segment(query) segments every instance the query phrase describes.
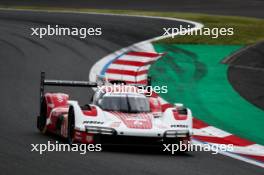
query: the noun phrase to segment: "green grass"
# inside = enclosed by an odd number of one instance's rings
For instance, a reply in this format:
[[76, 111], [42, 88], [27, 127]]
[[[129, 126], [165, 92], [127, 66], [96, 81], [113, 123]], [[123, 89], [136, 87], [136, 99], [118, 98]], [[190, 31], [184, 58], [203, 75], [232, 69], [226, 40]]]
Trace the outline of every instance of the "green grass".
[[264, 137], [263, 133], [264, 129], [263, 125], [264, 121], [264, 111], [258, 108], [240, 96], [233, 88], [228, 80], [227, 73], [228, 65], [220, 63], [222, 59], [243, 47], [243, 45], [215, 45], [193, 44], [164, 44], [156, 43], [154, 46], [155, 50], [160, 53], [167, 52], [167, 54], [152, 65], [149, 72], [152, 78], [152, 82], [153, 86], [167, 85], [168, 89], [168, 93], [159, 95], [172, 104], [177, 103], [182, 103], [191, 109], [193, 116], [211, 125], [224, 130], [241, 137], [264, 145]]
[[230, 27], [234, 28], [234, 36], [221, 36], [213, 40], [212, 37], [203, 35], [201, 36], [178, 36], [172, 39], [172, 38], [161, 40], [157, 43], [163, 43], [172, 44], [176, 43], [209, 44], [224, 44], [228, 45], [232, 44], [247, 45], [255, 43], [264, 40], [264, 20], [262, 19], [244, 17], [228, 16], [207, 15], [203, 14], [187, 13], [165, 12], [148, 12], [144, 11], [124, 10], [114, 10], [92, 9], [86, 9], [82, 8], [80, 9], [68, 8], [46, 7], [16, 6], [10, 7], [6, 6], [1, 8], [23, 9], [38, 10], [47, 10], [52, 12], [55, 11], [67, 12], [71, 11], [84, 12], [110, 13], [117, 14], [143, 15], [149, 16], [153, 16], [170, 17], [186, 19], [196, 21], [204, 24], [205, 27], [212, 28], [218, 27], [219, 28], [225, 27], [226, 28], [230, 28]]

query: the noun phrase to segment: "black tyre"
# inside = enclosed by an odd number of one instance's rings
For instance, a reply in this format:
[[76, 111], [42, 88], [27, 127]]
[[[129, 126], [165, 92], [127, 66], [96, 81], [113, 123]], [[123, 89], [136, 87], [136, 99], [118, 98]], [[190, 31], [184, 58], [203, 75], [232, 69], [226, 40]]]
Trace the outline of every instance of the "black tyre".
[[40, 116], [37, 117], [37, 127], [41, 133], [45, 134], [47, 129], [46, 130], [46, 125], [47, 115], [46, 117], [47, 111], [46, 101], [43, 97], [41, 105], [41, 109], [40, 112], [41, 110]]
[[69, 108], [68, 117], [68, 126], [67, 130], [68, 128], [67, 133], [68, 137], [67, 138], [67, 142], [70, 144], [72, 144], [74, 140], [73, 141], [74, 136], [75, 120], [74, 110], [72, 106]]

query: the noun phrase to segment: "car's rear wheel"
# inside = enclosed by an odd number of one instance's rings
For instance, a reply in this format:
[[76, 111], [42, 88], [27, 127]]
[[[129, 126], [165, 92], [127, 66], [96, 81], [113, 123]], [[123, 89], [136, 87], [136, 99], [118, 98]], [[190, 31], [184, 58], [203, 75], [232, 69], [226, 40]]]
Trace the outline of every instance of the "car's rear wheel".
[[67, 142], [70, 144], [72, 144], [74, 140], [74, 133], [75, 123], [75, 119], [74, 110], [72, 106], [69, 108], [68, 117], [68, 121], [67, 136]]
[[43, 98], [41, 104], [40, 116], [37, 117], [37, 127], [41, 133], [45, 134], [47, 130], [46, 125], [47, 115], [46, 117], [47, 111], [47, 107], [45, 98]]

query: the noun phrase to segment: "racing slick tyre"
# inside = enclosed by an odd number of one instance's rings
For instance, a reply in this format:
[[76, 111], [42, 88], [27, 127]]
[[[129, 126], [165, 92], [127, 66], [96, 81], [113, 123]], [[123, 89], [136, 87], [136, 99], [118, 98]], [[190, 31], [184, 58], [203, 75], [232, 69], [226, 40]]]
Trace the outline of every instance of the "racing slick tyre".
[[40, 116], [37, 117], [37, 127], [41, 133], [45, 134], [47, 130], [46, 125], [47, 116], [46, 118], [47, 111], [46, 100], [44, 99], [42, 99], [40, 112]]
[[75, 119], [74, 110], [72, 106], [70, 106], [68, 114], [68, 121], [67, 136], [67, 142], [70, 144], [72, 144], [74, 140], [74, 133], [75, 123]]

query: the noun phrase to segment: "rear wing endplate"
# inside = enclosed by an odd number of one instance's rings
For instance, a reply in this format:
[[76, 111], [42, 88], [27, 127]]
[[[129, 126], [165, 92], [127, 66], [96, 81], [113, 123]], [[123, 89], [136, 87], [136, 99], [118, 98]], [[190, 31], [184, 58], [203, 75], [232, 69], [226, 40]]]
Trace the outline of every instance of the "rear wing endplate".
[[45, 72], [41, 72], [40, 81], [40, 108], [41, 110], [41, 105], [44, 94], [45, 86], [55, 86], [72, 87], [97, 87], [97, 83], [96, 82], [84, 81], [78, 81], [64, 80], [60, 80], [46, 79], [45, 76]]

